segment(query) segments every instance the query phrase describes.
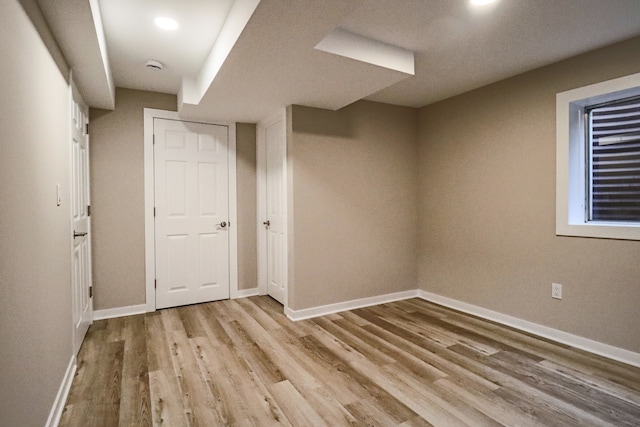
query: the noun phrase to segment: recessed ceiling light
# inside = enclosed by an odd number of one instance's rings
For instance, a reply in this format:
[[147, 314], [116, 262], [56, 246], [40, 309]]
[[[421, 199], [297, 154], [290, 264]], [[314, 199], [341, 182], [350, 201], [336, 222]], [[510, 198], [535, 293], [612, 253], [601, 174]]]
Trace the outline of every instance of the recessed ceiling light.
[[179, 27], [178, 22], [173, 19], [166, 17], [157, 17], [154, 21], [155, 25], [162, 29], [167, 30], [175, 30]]
[[471, 0], [471, 4], [474, 5], [485, 5], [491, 3], [492, 3], [496, 0]]

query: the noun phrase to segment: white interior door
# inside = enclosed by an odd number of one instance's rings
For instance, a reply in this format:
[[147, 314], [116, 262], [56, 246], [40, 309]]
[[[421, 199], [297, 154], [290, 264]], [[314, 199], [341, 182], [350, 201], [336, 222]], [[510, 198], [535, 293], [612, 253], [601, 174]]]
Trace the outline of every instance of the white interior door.
[[286, 187], [286, 134], [284, 117], [270, 122], [264, 129], [265, 153], [265, 161], [266, 219], [263, 224], [266, 230], [266, 267], [267, 293], [272, 297], [284, 305], [287, 280], [287, 245], [286, 230], [287, 226], [286, 215], [287, 208]]
[[72, 311], [74, 342], [74, 349], [77, 354], [92, 320], [91, 254], [90, 219], [89, 152], [89, 137], [87, 132], [88, 118], [88, 109], [74, 86], [72, 90], [73, 96], [71, 108], [72, 128], [72, 145], [71, 154], [72, 158], [71, 209], [73, 233], [72, 254]]
[[229, 127], [155, 118], [154, 124], [155, 210], [155, 222], [156, 308], [164, 308], [229, 298], [230, 291], [229, 250], [229, 213], [228, 160]]

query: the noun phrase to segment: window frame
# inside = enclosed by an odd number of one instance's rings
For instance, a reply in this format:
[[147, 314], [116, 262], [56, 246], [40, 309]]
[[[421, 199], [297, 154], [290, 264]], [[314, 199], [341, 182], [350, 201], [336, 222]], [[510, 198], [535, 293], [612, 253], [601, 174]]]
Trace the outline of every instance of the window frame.
[[588, 171], [586, 138], [588, 138], [585, 120], [585, 111], [588, 107], [634, 96], [640, 96], [640, 73], [566, 91], [556, 94], [556, 235], [565, 236], [633, 240], [640, 240], [640, 223], [607, 222], [603, 221], [588, 221], [588, 206], [587, 175]]

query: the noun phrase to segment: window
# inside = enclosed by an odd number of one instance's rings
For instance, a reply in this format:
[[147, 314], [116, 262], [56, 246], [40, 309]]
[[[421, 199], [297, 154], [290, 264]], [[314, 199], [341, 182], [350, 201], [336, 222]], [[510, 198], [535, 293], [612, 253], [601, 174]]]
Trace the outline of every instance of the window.
[[556, 143], [556, 234], [560, 235], [619, 239], [640, 240], [640, 73], [625, 77], [560, 93], [556, 97], [557, 130]]
[[587, 108], [589, 141], [589, 221], [599, 221], [640, 222], [640, 98], [632, 98]]

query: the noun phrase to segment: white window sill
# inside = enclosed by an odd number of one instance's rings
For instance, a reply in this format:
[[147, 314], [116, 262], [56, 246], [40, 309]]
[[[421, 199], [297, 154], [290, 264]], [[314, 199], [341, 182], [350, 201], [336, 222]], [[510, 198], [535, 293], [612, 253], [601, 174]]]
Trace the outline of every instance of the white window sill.
[[619, 239], [620, 240], [640, 240], [640, 223], [630, 223], [626, 224], [616, 223], [597, 222], [581, 223], [569, 223], [565, 221], [563, 225], [557, 221], [556, 228], [556, 235], [561, 236], [586, 237], [591, 238]]

